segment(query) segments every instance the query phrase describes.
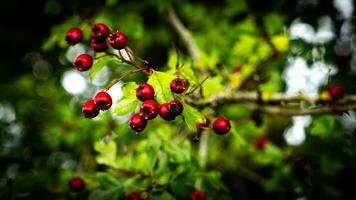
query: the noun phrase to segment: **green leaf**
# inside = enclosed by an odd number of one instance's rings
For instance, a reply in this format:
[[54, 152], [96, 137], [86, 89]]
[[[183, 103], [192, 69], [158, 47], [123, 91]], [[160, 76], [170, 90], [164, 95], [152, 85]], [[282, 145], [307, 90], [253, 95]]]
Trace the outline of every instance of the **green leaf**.
[[136, 93], [135, 89], [139, 86], [134, 82], [127, 82], [129, 83], [125, 83], [122, 87], [123, 96], [117, 103], [115, 108], [113, 112], [117, 115], [120, 116], [126, 115], [127, 114], [136, 108], [140, 102], [136, 97]]
[[122, 88], [123, 96], [126, 97], [134, 97], [136, 94], [136, 90], [138, 87], [138, 85], [134, 82], [128, 82], [126, 83], [122, 86]]
[[213, 94], [215, 94], [223, 91], [224, 89], [224, 87], [221, 82], [222, 82], [222, 77], [220, 76], [215, 76], [217, 77], [208, 78], [202, 85], [202, 93], [204, 98], [208, 98]]
[[96, 159], [97, 163], [102, 164], [108, 165], [109, 166], [116, 167], [116, 157], [117, 147], [115, 142], [111, 140], [112, 141], [110, 141], [106, 143], [103, 141], [99, 141], [95, 142], [94, 147], [94, 149], [100, 154], [96, 156]]
[[331, 131], [335, 129], [336, 119], [334, 116], [328, 115], [324, 115], [326, 116], [321, 116], [314, 119], [310, 129], [310, 134], [316, 136], [318, 136], [322, 138], [325, 138], [331, 135], [333, 132], [334, 131]]
[[[97, 73], [101, 71], [105, 66], [112, 65], [123, 65], [120, 61], [115, 58], [107, 56], [106, 56], [97, 60], [91, 68], [89, 72], [89, 76], [92, 81], [93, 79]], [[99, 54], [96, 56], [101, 56], [105, 54]]]
[[114, 187], [108, 190], [105, 190], [97, 189], [92, 192], [89, 197], [89, 200], [104, 200], [102, 199], [109, 200], [116, 200], [120, 198], [123, 194], [124, 192], [123, 188], [124, 189], [121, 185]]
[[172, 92], [171, 94], [170, 85], [171, 81], [177, 77], [173, 75], [163, 72], [154, 71], [147, 82], [148, 84], [152, 85], [155, 91], [156, 98], [158, 102], [160, 104], [168, 102], [174, 99]]
[[184, 116], [184, 120], [189, 128], [194, 132], [197, 130], [196, 123], [205, 123], [205, 119], [204, 115], [199, 112], [198, 110], [191, 106], [187, 104], [183, 101], [181, 101], [183, 106], [183, 111], [182, 115]]

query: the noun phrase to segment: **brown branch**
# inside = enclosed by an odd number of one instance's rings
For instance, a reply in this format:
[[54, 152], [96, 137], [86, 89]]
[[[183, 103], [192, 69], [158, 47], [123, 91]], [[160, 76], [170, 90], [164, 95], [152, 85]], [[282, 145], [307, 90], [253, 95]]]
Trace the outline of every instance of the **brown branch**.
[[104, 90], [106, 91], [108, 90], [114, 85], [123, 79], [137, 72], [145, 70], [144, 68], [139, 68], [141, 69], [135, 69], [137, 70], [130, 71], [126, 73], [122, 76], [118, 78], [113, 80], [110, 84], [106, 86]]
[[183, 41], [189, 52], [191, 58], [195, 61], [199, 59], [199, 50], [190, 31], [186, 28], [177, 16], [177, 15], [173, 9], [172, 7], [168, 7], [167, 10], [168, 16], [168, 20], [176, 31]]

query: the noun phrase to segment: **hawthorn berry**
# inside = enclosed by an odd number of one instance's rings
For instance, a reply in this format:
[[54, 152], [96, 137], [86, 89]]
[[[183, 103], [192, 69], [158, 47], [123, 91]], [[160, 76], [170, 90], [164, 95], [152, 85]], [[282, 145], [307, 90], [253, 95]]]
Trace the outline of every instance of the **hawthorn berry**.
[[111, 32], [107, 25], [100, 23], [96, 23], [98, 24], [94, 24], [91, 28], [91, 34], [92, 38], [93, 38], [98, 41], [101, 40], [101, 41], [106, 40], [106, 39], [110, 34]]
[[112, 48], [120, 50], [120, 49], [124, 49], [127, 46], [128, 40], [127, 36], [122, 32], [116, 32], [110, 36], [109, 39], [109, 43], [112, 47]]
[[208, 128], [210, 125], [210, 118], [207, 116], [205, 116], [205, 123], [198, 122], [196, 125], [200, 128]]
[[170, 103], [163, 103], [162, 105], [161, 103], [159, 110], [159, 114], [161, 117], [162, 118], [167, 121], [171, 121], [175, 119], [175, 117], [171, 111], [170, 110]]
[[137, 193], [130, 193], [126, 195], [123, 199], [124, 200], [140, 200], [141, 199]]
[[95, 103], [97, 108], [104, 111], [105, 110], [109, 109], [111, 107], [112, 103], [112, 99], [110, 95], [106, 92], [102, 91], [102, 92], [97, 93], [94, 98], [95, 99], [93, 99]]
[[344, 96], [344, 90], [343, 86], [339, 85], [334, 85], [328, 88], [328, 92], [332, 100], [335, 101], [342, 99]]
[[256, 149], [261, 150], [263, 150], [264, 149], [266, 144], [269, 142], [269, 137], [265, 135], [263, 136], [262, 136], [258, 138], [257, 139], [255, 143], [255, 145]]
[[130, 128], [136, 132], [140, 132], [143, 131], [147, 124], [147, 120], [142, 117], [141, 117], [139, 113], [135, 113], [131, 118], [129, 124]]
[[230, 121], [227, 119], [223, 117], [220, 117], [216, 119], [213, 124], [213, 130], [214, 130], [216, 134], [221, 135], [223, 135], [227, 133], [231, 128]]
[[106, 40], [95, 40], [94, 37], [91, 41], [91, 47], [94, 51], [98, 52], [102, 52], [106, 50], [107, 45]]
[[186, 88], [186, 84], [184, 79], [177, 78], [173, 80], [172, 79], [170, 86], [170, 88], [173, 93], [180, 94], [184, 92]]
[[205, 193], [205, 192], [200, 191], [196, 191], [192, 193], [191, 196], [191, 200], [206, 200], [207, 196]]
[[83, 38], [83, 34], [82, 30], [76, 27], [73, 27], [68, 30], [66, 34], [65, 39], [68, 45], [74, 45], [81, 42]]
[[143, 102], [140, 107], [140, 113], [141, 117], [142, 117], [147, 120], [155, 118], [158, 115], [159, 107], [158, 103], [154, 100], [147, 100]]
[[80, 54], [73, 63], [73, 66], [79, 71], [85, 71], [91, 68], [93, 64], [93, 60], [92, 56], [91, 56], [88, 54]]
[[169, 104], [169, 110], [174, 116], [175, 117], [179, 115], [183, 112], [183, 105], [177, 100], [172, 100]]
[[99, 113], [99, 110], [93, 99], [89, 99], [91, 100], [87, 100], [84, 104], [82, 109], [82, 113], [84, 113], [85, 118], [92, 118], [96, 117]]
[[136, 96], [140, 101], [151, 100], [149, 99], [154, 99], [154, 88], [150, 85], [146, 83], [142, 83], [136, 90]]
[[76, 192], [80, 192], [84, 190], [85, 188], [85, 184], [84, 180], [80, 177], [76, 177], [72, 178], [69, 182], [68, 185], [71, 191]]

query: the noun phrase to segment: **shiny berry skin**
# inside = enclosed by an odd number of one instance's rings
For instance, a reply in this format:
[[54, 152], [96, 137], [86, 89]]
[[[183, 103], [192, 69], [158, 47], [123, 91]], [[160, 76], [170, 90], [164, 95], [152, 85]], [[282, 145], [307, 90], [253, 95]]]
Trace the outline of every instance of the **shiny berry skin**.
[[223, 135], [227, 133], [231, 128], [230, 121], [228, 119], [221, 117], [220, 117], [216, 119], [213, 124], [213, 130], [214, 130], [216, 134], [221, 135]]
[[170, 102], [169, 105], [169, 109], [170, 111], [174, 116], [175, 117], [179, 115], [183, 112], [183, 106], [178, 100], [174, 100]]
[[175, 117], [171, 111], [170, 110], [170, 103], [163, 103], [162, 105], [161, 103], [159, 110], [159, 114], [161, 117], [162, 118], [167, 121], [170, 121], [175, 119]]
[[82, 109], [82, 113], [84, 113], [85, 118], [92, 118], [96, 117], [99, 113], [99, 110], [96, 104], [95, 104], [94, 100], [90, 99], [91, 100], [87, 100], [84, 104]]
[[140, 200], [141, 199], [137, 193], [131, 193], [127, 195], [122, 199], [125, 200]]
[[82, 42], [83, 37], [83, 33], [82, 30], [76, 27], [73, 27], [68, 30], [66, 34], [65, 39], [68, 45], [74, 45], [78, 43]]
[[124, 49], [127, 46], [128, 40], [127, 36], [123, 33], [121, 32], [117, 32], [115, 33], [109, 37], [109, 43], [112, 47], [112, 48], [120, 50], [120, 49]]
[[110, 95], [106, 92], [102, 91], [102, 92], [97, 93], [94, 98], [95, 99], [93, 99], [95, 103], [97, 108], [104, 111], [104, 110], [108, 110], [111, 107], [112, 103], [112, 99]]
[[154, 89], [151, 85], [144, 83], [142, 83], [136, 90], [136, 96], [140, 101], [144, 101], [152, 99], [154, 99]]
[[199, 121], [196, 125], [200, 128], [206, 129], [204, 128], [209, 128], [210, 124], [210, 122], [211, 122], [209, 117], [207, 116], [205, 116], [205, 123], [200, 123]]
[[103, 41], [104, 40], [109, 36], [111, 32], [109, 28], [105, 24], [99, 23], [92, 25], [90, 32], [91, 30], [91, 35], [94, 39]]
[[131, 118], [129, 124], [129, 125], [133, 131], [138, 132], [139, 132], [143, 131], [147, 124], [147, 120], [142, 117], [141, 117], [139, 113], [135, 113]]
[[264, 149], [266, 144], [269, 142], [269, 137], [265, 135], [263, 136], [262, 136], [258, 138], [257, 139], [255, 143], [255, 145], [256, 149], [261, 150], [263, 150]]
[[336, 101], [342, 99], [344, 96], [344, 90], [343, 86], [339, 85], [334, 85], [328, 88], [328, 92], [332, 100]]
[[80, 54], [73, 63], [73, 66], [79, 71], [84, 71], [88, 70], [92, 67], [93, 63], [93, 59], [90, 55], [86, 54]]
[[159, 110], [159, 106], [157, 102], [154, 100], [147, 100], [143, 102], [140, 107], [140, 114], [144, 119], [149, 120], [155, 118], [158, 114]]
[[170, 86], [170, 88], [173, 93], [180, 94], [184, 92], [186, 88], [186, 84], [184, 79], [177, 78], [173, 80], [172, 79]]
[[106, 50], [107, 45], [106, 40], [98, 40], [92, 39], [91, 42], [91, 47], [94, 51], [98, 52], [102, 52]]
[[79, 177], [75, 177], [73, 178], [69, 181], [68, 185], [71, 191], [76, 192], [80, 192], [84, 190], [85, 188], [85, 183], [83, 179]]
[[207, 194], [206, 196], [205, 192], [200, 191], [197, 191], [193, 192], [191, 196], [191, 200], [206, 200], [207, 198]]

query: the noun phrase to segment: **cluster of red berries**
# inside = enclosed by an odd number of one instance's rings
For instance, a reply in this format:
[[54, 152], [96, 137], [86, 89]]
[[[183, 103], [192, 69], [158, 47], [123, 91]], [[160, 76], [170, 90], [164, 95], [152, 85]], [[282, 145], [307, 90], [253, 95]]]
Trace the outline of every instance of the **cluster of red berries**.
[[84, 104], [82, 108], [82, 111], [85, 117], [88, 118], [92, 118], [96, 117], [99, 113], [100, 110], [104, 111], [109, 109], [111, 107], [112, 103], [112, 99], [110, 95], [106, 92], [102, 91], [98, 93], [97, 93], [93, 99], [87, 100]]
[[[132, 130], [139, 132], [143, 131], [147, 124], [147, 120], [154, 119], [158, 114], [165, 120], [170, 121], [174, 120], [177, 116], [181, 115], [183, 111], [183, 105], [176, 99], [169, 102], [164, 103], [160, 105], [154, 100], [155, 96], [155, 92], [153, 87], [146, 83], [142, 83], [136, 90], [136, 98], [143, 102], [140, 107], [140, 112], [133, 115], [130, 120], [129, 124]], [[185, 91], [185, 80], [178, 78], [171, 81], [170, 87], [172, 92], [179, 94]]]
[[[90, 30], [91, 36], [90, 46], [94, 51], [99, 52], [104, 52], [107, 48], [107, 44], [109, 43], [111, 47], [118, 50], [126, 48], [128, 41], [127, 36], [122, 32], [116, 32], [112, 33], [110, 29], [109, 29], [107, 25], [100, 23], [92, 25]], [[91, 68], [93, 64], [93, 57], [88, 54], [80, 54], [76, 59], [72, 65], [79, 71], [85, 71]], [[69, 45], [74, 45], [83, 41], [83, 32], [80, 28], [74, 27], [69, 29], [66, 34], [65, 39]]]

